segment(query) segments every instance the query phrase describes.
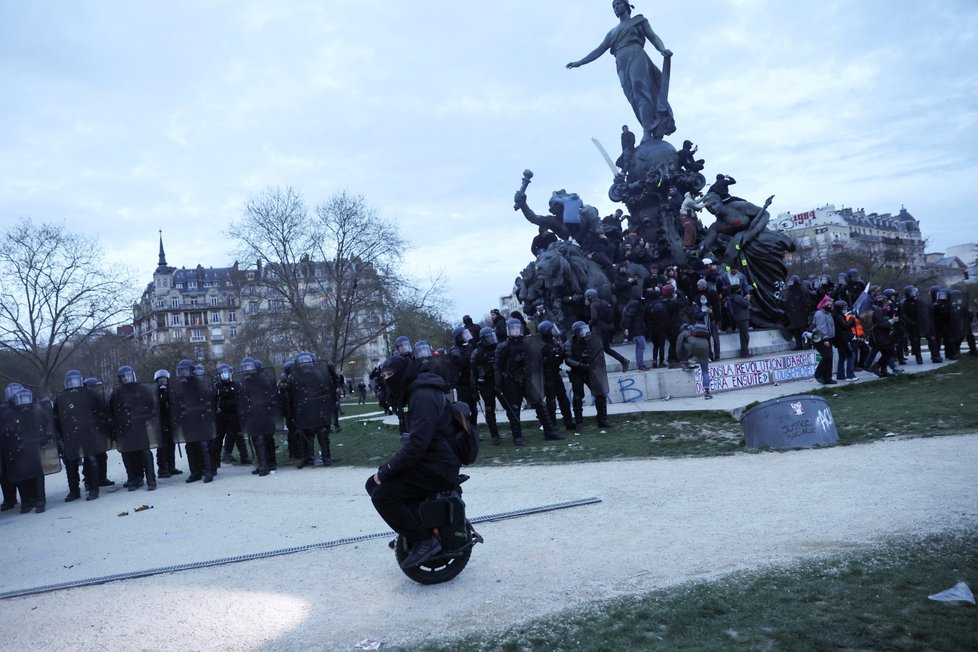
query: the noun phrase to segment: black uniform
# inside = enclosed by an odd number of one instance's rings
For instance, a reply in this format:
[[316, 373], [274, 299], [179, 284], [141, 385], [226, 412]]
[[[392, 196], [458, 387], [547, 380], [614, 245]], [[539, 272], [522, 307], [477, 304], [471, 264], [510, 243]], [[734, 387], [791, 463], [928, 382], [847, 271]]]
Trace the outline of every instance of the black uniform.
[[477, 390], [483, 401], [485, 418], [493, 443], [500, 443], [500, 438], [496, 418], [495, 352], [497, 345], [480, 342], [473, 352], [470, 362], [470, 373], [471, 385]]
[[571, 382], [573, 399], [572, 404], [576, 428], [583, 427], [583, 402], [585, 384], [591, 390], [597, 413], [598, 426], [607, 427], [611, 425], [608, 419], [607, 406], [608, 381], [603, 357], [604, 353], [599, 334], [591, 333], [585, 337], [574, 335], [564, 346], [565, 362], [570, 369], [568, 376]]
[[525, 399], [535, 411], [538, 420], [544, 430], [545, 438], [549, 440], [562, 439], [561, 435], [556, 431], [547, 412], [543, 390], [542, 370], [539, 365], [542, 344], [537, 337], [529, 338], [519, 337], [510, 337], [498, 346], [496, 352], [496, 385], [506, 399], [504, 403], [516, 445], [525, 442], [520, 419], [520, 409]]

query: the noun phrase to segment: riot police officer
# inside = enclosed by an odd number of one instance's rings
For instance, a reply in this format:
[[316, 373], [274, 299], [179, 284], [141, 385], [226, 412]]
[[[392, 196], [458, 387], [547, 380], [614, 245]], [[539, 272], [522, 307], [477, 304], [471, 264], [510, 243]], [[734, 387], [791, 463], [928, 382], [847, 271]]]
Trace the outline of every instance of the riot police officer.
[[260, 362], [247, 356], [239, 365], [239, 374], [241, 391], [239, 395], [239, 415], [242, 429], [249, 437], [254, 448], [257, 466], [251, 473], [263, 477], [277, 468], [274, 453], [274, 433], [278, 429], [281, 418], [275, 381], [273, 376], [262, 372]]
[[147, 490], [152, 491], [158, 487], [151, 449], [158, 446], [160, 435], [158, 400], [158, 394], [155, 387], [151, 389], [140, 386], [137, 382], [135, 372], [131, 366], [126, 365], [119, 368], [117, 373], [118, 383], [113, 389], [109, 403], [117, 449], [120, 451], [127, 474], [127, 481], [125, 485], [130, 492], [142, 487], [145, 476]]
[[572, 326], [572, 337], [565, 345], [565, 363], [570, 369], [569, 373], [572, 389], [572, 404], [576, 430], [583, 428], [583, 403], [585, 385], [590, 389], [597, 413], [597, 422], [599, 427], [611, 427], [607, 410], [607, 398], [609, 391], [603, 348], [599, 335], [591, 332], [587, 324], [582, 321], [576, 321]]
[[218, 377], [214, 385], [214, 389], [216, 400], [215, 421], [217, 430], [217, 441], [224, 446], [221, 462], [233, 463], [235, 461], [232, 455], [233, 449], [237, 447], [242, 466], [252, 464], [241, 431], [241, 426], [238, 413], [238, 403], [241, 390], [240, 384], [234, 379], [231, 367], [227, 364], [222, 364], [217, 367]]
[[542, 340], [542, 364], [546, 407], [551, 421], [556, 424], [556, 413], [558, 404], [564, 425], [567, 430], [575, 430], [575, 424], [566, 390], [562, 379], [560, 366], [565, 360], [563, 344], [560, 338], [559, 328], [550, 319], [539, 322], [538, 331]]
[[920, 320], [921, 316], [918, 301], [918, 289], [912, 285], [908, 285], [903, 288], [900, 309], [901, 322], [904, 329], [911, 354], [918, 365], [923, 364], [921, 345], [922, 334]]
[[[96, 480], [99, 487], [108, 487], [115, 486], [115, 482], [107, 479], [107, 453], [103, 452], [95, 455], [98, 473]], [[85, 386], [94, 390], [102, 387], [102, 382], [97, 377], [86, 377], [84, 381]], [[104, 392], [98, 389], [98, 395], [104, 397]], [[88, 482], [86, 477], [86, 484]]]
[[315, 465], [315, 443], [319, 441], [322, 466], [327, 467], [332, 465], [330, 446], [330, 428], [335, 399], [331, 376], [328, 370], [317, 364], [311, 352], [301, 352], [296, 357], [290, 384], [290, 412], [295, 420], [299, 433], [298, 442], [302, 452], [297, 468]]
[[79, 463], [84, 465], [84, 481], [87, 492], [86, 500], [93, 500], [99, 497], [98, 464], [95, 456], [108, 450], [111, 436], [106, 405], [103, 397], [93, 388], [85, 387], [82, 375], [79, 370], [70, 370], [64, 376], [64, 390], [56, 397], [54, 407], [54, 422], [59, 438], [59, 445], [64, 461], [69, 490], [64, 502], [71, 502], [81, 497], [80, 488]]
[[497, 343], [496, 333], [492, 327], [483, 327], [480, 332], [478, 345], [473, 352], [470, 361], [470, 381], [472, 386], [476, 388], [483, 401], [485, 419], [494, 445], [501, 444], [496, 418], [495, 358]]
[[217, 447], [213, 400], [213, 390], [202, 377], [195, 375], [193, 362], [187, 359], [181, 359], [176, 366], [176, 380], [168, 384], [170, 427], [175, 441], [183, 441], [190, 473], [184, 482], [189, 483], [201, 480], [205, 483], [213, 482], [215, 471], [213, 448]]
[[476, 391], [472, 385], [471, 372], [471, 359], [472, 349], [470, 342], [472, 338], [470, 331], [463, 326], [454, 328], [452, 333], [453, 343], [449, 351], [449, 359], [454, 372], [455, 384], [457, 399], [468, 405], [470, 410], [470, 414], [475, 418], [478, 402]]
[[170, 426], [169, 397], [169, 389], [170, 373], [165, 369], [159, 369], [154, 374], [154, 381], [157, 386], [160, 408], [161, 439], [160, 444], [157, 448], [157, 478], [169, 478], [173, 476], [182, 474], [182, 471], [175, 466], [176, 452], [176, 446]]
[[538, 420], [544, 431], [545, 439], [550, 440], [564, 439], [562, 435], [555, 429], [546, 409], [542, 372], [542, 342], [539, 336], [525, 336], [522, 321], [513, 317], [506, 322], [507, 339], [496, 348], [496, 386], [505, 398], [504, 406], [512, 429], [515, 445], [524, 445], [526, 441], [522, 434], [522, 427], [520, 419], [520, 410], [524, 400], [534, 409]]

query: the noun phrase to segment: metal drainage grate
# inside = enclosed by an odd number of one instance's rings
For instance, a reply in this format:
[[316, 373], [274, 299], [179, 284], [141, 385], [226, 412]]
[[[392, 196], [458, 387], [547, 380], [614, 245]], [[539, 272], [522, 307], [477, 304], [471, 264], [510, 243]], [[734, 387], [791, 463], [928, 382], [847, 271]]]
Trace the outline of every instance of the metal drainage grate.
[[[112, 582], [146, 577], [157, 575], [230, 564], [341, 546], [377, 539], [396, 536], [392, 531], [382, 532], [338, 539], [330, 541], [242, 555], [128, 572], [4, 592], [0, 593], [0, 599], [7, 599], [88, 586], [93, 586]], [[602, 502], [598, 497], [586, 498], [488, 515], [470, 519], [473, 524], [492, 522], [593, 504]]]

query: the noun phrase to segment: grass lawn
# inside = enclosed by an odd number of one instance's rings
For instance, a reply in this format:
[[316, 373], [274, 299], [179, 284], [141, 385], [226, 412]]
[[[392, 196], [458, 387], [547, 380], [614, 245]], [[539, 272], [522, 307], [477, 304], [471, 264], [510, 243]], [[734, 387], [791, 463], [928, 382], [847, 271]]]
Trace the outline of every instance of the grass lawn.
[[473, 636], [445, 644], [411, 645], [411, 650], [590, 651], [650, 650], [914, 650], [978, 651], [978, 609], [967, 603], [940, 603], [926, 598], [963, 581], [978, 590], [978, 534], [957, 532], [920, 540], [898, 539], [876, 548], [789, 566], [729, 575], [712, 582], [696, 582], [640, 596], [593, 605], [585, 611], [578, 609], [483, 636]]
[[[978, 393], [978, 358], [965, 355], [958, 363], [925, 374], [904, 374], [881, 382], [844, 384], [816, 390], [806, 383], [799, 383], [798, 393], [822, 396], [828, 401], [843, 445], [879, 440], [891, 432], [901, 436], [929, 436], [978, 432], [978, 412], [973, 402]], [[641, 413], [614, 416], [614, 428], [599, 429], [592, 418], [586, 419], [586, 428], [579, 434], [567, 433], [564, 441], [545, 441], [532, 422], [523, 422], [529, 445], [518, 448], [512, 445], [505, 422], [500, 423], [504, 442], [498, 447], [485, 441], [475, 467], [482, 465], [544, 464], [619, 459], [725, 455], [745, 451], [739, 422], [725, 413], [711, 412]], [[343, 419], [341, 432], [332, 434], [334, 460], [337, 465], [376, 467], [399, 447], [397, 428], [378, 421]], [[346, 416], [379, 411], [375, 401], [359, 407], [354, 400], [343, 404]], [[288, 458], [284, 444], [280, 444], [278, 453], [280, 464]]]

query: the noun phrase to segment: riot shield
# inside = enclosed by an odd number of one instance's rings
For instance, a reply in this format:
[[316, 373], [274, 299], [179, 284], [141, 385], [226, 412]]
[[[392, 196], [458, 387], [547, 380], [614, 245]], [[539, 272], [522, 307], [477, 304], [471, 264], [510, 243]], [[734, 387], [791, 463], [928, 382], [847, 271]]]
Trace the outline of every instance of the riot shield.
[[524, 336], [525, 394], [530, 403], [540, 403], [545, 401], [543, 362], [543, 341], [539, 334]]
[[0, 447], [3, 455], [4, 479], [9, 482], [15, 483], [46, 475], [60, 472], [61, 465], [54, 434], [53, 406], [49, 400], [27, 405], [9, 407], [2, 412], [2, 423], [0, 423]]
[[65, 460], [76, 460], [86, 456], [92, 456], [106, 452], [111, 446], [111, 430], [106, 402], [99, 389], [95, 387], [84, 387], [65, 390], [55, 398], [56, 425], [61, 438], [63, 455]]
[[425, 359], [425, 365], [426, 369], [442, 378], [445, 382], [448, 389], [454, 389], [456, 385], [456, 373], [450, 359], [447, 355], [437, 355]]
[[326, 364], [318, 362], [314, 364], [295, 364], [292, 369], [290, 410], [297, 428], [304, 430], [325, 427], [330, 425], [335, 402], [329, 370]]
[[596, 394], [608, 396], [609, 392], [609, 384], [602, 341], [599, 334], [592, 332], [587, 337], [590, 360], [589, 373], [590, 388], [592, 395]]
[[157, 387], [154, 383], [127, 383], [115, 385], [109, 401], [109, 409], [113, 432], [116, 442], [116, 447], [119, 452], [131, 452], [157, 448], [161, 438], [159, 415], [159, 403]]
[[196, 443], [213, 440], [216, 436], [215, 413], [215, 394], [210, 376], [191, 376], [172, 379], [168, 385], [170, 430], [173, 441], [183, 443]]
[[243, 434], [252, 437], [271, 434], [284, 429], [278, 397], [275, 370], [267, 367], [251, 372], [238, 372], [235, 379], [240, 383], [241, 389], [237, 396], [238, 413]]

